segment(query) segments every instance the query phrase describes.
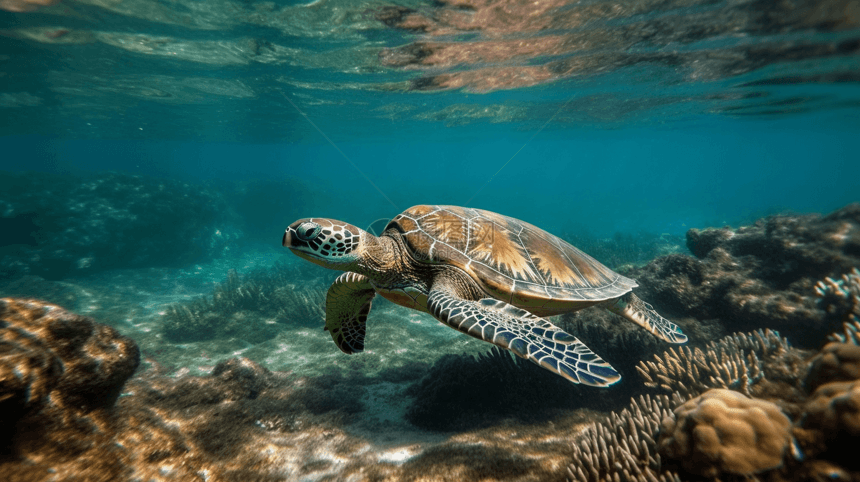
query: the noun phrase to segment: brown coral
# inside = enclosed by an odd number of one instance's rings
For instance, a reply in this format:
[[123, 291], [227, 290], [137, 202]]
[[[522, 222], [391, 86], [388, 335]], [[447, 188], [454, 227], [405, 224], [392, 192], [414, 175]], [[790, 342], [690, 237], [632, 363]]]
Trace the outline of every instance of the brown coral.
[[819, 307], [825, 311], [830, 318], [843, 322], [843, 333], [834, 333], [828, 337], [829, 340], [860, 345], [860, 271], [856, 267], [850, 272], [842, 275], [840, 279], [834, 279], [827, 277], [816, 284], [815, 289], [816, 294], [819, 298], [818, 303]]
[[715, 477], [725, 473], [742, 475], [753, 474], [778, 467], [782, 464], [784, 454], [792, 442], [790, 430], [791, 423], [775, 404], [763, 400], [751, 399], [738, 392], [721, 389], [713, 389], [675, 409], [675, 419], [669, 418], [664, 419], [657, 449], [665, 458], [678, 464], [688, 472], [707, 477]]
[[671, 409], [684, 401], [677, 392], [670, 397], [663, 395], [654, 397], [644, 396], [631, 400], [630, 406], [619, 413], [613, 412], [607, 422], [593, 425], [575, 445], [573, 461], [568, 467], [569, 480], [580, 482], [617, 482], [621, 480], [641, 482], [681, 482], [677, 473], [661, 469], [660, 456], [657, 452], [655, 439], [662, 419], [675, 419]]
[[813, 394], [806, 406], [806, 413], [802, 422], [803, 428], [820, 430], [826, 439], [840, 439], [860, 437], [860, 379], [852, 382], [833, 382], [820, 386]]
[[707, 345], [704, 350], [686, 347], [673, 348], [665, 352], [662, 358], [654, 354], [654, 361], [642, 361], [636, 368], [643, 378], [646, 386], [663, 389], [668, 392], [678, 391], [686, 397], [696, 396], [711, 388], [729, 388], [739, 390], [749, 395], [751, 386], [765, 377], [762, 359], [775, 358], [790, 348], [789, 343], [777, 333], [769, 330], [761, 330], [748, 334], [738, 333]]
[[806, 378], [805, 385], [810, 389], [814, 389], [826, 383], [837, 381], [851, 381], [860, 379], [860, 346], [848, 343], [834, 343], [828, 344], [813, 358], [808, 376]]
[[58, 306], [38, 301], [3, 298], [0, 302], [0, 346], [4, 355], [0, 369], [0, 392], [18, 387], [30, 393], [28, 403], [37, 403], [48, 394], [52, 403], [63, 409], [88, 410], [113, 406], [124, 383], [134, 372], [139, 362], [139, 352], [136, 344], [130, 339], [122, 336], [113, 328], [98, 324], [88, 318], [67, 312]]

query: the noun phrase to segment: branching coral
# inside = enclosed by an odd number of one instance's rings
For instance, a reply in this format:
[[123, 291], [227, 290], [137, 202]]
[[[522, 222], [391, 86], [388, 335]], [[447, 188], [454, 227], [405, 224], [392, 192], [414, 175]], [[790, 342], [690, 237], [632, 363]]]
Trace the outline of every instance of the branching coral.
[[[574, 463], [569, 466], [569, 475], [572, 480], [580, 482], [659, 481], [679, 481], [683, 477], [699, 474], [680, 465], [674, 465], [667, 455], [674, 457], [677, 451], [659, 452], [657, 446], [658, 434], [668, 431], [668, 426], [676, 423], [677, 407], [712, 389], [734, 388], [748, 392], [763, 382], [771, 364], [776, 365], [784, 361], [784, 356], [795, 351], [778, 333], [766, 329], [748, 334], [737, 334], [709, 344], [703, 349], [691, 348], [672, 349], [650, 362], [642, 362], [637, 368], [648, 386], [659, 388], [670, 394], [635, 398], [629, 407], [619, 413], [612, 413], [608, 421], [590, 428], [583, 439], [574, 447]], [[765, 467], [748, 470], [730, 463], [724, 472], [731, 473], [757, 472]], [[734, 397], [741, 397], [753, 406], [763, 402], [753, 401], [738, 392]], [[765, 414], [759, 409], [751, 411], [750, 416]], [[781, 421], [785, 427], [791, 426], [783, 414]]]
[[835, 332], [827, 337], [829, 341], [848, 343], [856, 345], [860, 345], [860, 321], [855, 321], [851, 323], [844, 323], [842, 329], [842, 333]]
[[860, 271], [855, 267], [852, 271], [843, 275], [841, 279], [835, 280], [828, 277], [816, 284], [815, 291], [819, 298], [818, 305], [832, 318], [843, 323], [843, 333], [835, 333], [828, 338], [832, 341], [845, 342], [860, 345]]
[[568, 467], [568, 474], [571, 480], [581, 482], [617, 482], [621, 481], [652, 482], [680, 482], [680, 478], [675, 472], [661, 471], [661, 456], [657, 453], [655, 441], [662, 419], [675, 419], [671, 408], [684, 402], [679, 393], [674, 393], [671, 398], [665, 395], [660, 395], [653, 398], [647, 395], [632, 400], [630, 406], [619, 413], [613, 412], [606, 422], [589, 427], [584, 437], [574, 444], [573, 461]]
[[654, 354], [654, 361], [642, 361], [637, 368], [647, 387], [656, 387], [669, 392], [678, 391], [687, 397], [692, 397], [712, 388], [723, 388], [739, 390], [749, 396], [751, 386], [766, 376], [763, 368], [762, 357], [774, 357], [789, 348], [789, 343], [776, 332], [768, 330], [761, 330], [748, 334], [735, 334], [719, 341], [709, 343], [704, 349], [684, 347], [673, 348], [663, 354], [663, 358]]
[[700, 396], [688, 401], [674, 410], [674, 417], [665, 417], [662, 422], [660, 436], [657, 442], [658, 452], [672, 463], [676, 463], [688, 473], [708, 477], [716, 477], [722, 474], [750, 475], [781, 466], [786, 449], [792, 444], [791, 423], [775, 404], [762, 400], [752, 399], [734, 391], [722, 389], [712, 389]]

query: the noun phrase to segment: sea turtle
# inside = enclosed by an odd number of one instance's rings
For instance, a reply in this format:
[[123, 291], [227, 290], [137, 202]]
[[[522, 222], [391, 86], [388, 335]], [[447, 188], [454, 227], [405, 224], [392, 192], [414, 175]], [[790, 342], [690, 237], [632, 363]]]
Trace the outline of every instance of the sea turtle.
[[367, 316], [376, 293], [399, 305], [426, 312], [445, 324], [471, 336], [498, 345], [573, 382], [606, 387], [621, 379], [616, 371], [575, 337], [542, 318], [598, 305], [628, 319], [668, 342], [683, 343], [688, 339], [676, 325], [662, 317], [630, 291], [638, 286], [634, 280], [621, 276], [563, 240], [528, 223], [488, 211], [464, 207], [418, 205], [395, 217], [378, 237], [345, 222], [320, 218], [302, 218], [287, 227], [281, 243], [299, 256], [325, 268], [344, 271], [329, 288], [326, 300], [326, 327], [339, 348], [347, 354], [363, 351]]

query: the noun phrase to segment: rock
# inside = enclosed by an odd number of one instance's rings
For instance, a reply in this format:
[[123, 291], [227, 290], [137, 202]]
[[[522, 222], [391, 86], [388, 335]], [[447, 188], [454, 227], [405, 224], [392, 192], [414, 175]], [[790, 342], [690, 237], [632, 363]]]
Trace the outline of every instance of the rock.
[[642, 268], [633, 269], [629, 274], [639, 282], [638, 295], [671, 317], [704, 320], [718, 319], [725, 327], [727, 332], [768, 328], [777, 330], [797, 345], [818, 348], [826, 335], [837, 328], [841, 321], [833, 319], [819, 306], [814, 287], [824, 277], [838, 277], [860, 264], [860, 204], [853, 204], [823, 217], [816, 215], [770, 217], [733, 231], [727, 228], [700, 231], [692, 229], [688, 234], [688, 245], [695, 258], [678, 254], [658, 258]]
[[0, 303], [0, 380], [0, 445], [9, 447], [20, 423], [41, 425], [66, 424], [95, 410], [108, 409], [114, 405], [126, 381], [135, 371], [139, 363], [139, 352], [136, 344], [110, 327], [96, 323], [91, 319], [70, 313], [57, 306], [34, 300], [3, 298]]

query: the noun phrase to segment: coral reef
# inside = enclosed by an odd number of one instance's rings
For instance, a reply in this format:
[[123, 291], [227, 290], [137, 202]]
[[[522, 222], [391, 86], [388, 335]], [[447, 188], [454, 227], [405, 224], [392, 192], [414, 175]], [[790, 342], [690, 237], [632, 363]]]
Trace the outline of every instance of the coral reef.
[[0, 376], [0, 445], [7, 447], [20, 424], [37, 423], [45, 425], [44, 419], [60, 419], [70, 413], [84, 414], [112, 406], [118, 397], [125, 381], [136, 369], [140, 359], [137, 345], [131, 340], [122, 336], [114, 329], [94, 322], [88, 318], [72, 314], [57, 306], [36, 301], [5, 298], [0, 300]]
[[835, 330], [842, 321], [829, 317], [814, 294], [813, 287], [824, 277], [837, 277], [860, 264], [860, 204], [852, 204], [827, 215], [775, 216], [757, 221], [754, 225], [733, 229], [690, 230], [687, 234], [687, 245], [696, 258], [675, 254], [658, 259], [644, 267], [632, 269], [628, 274], [638, 280], [637, 294], [653, 304], [668, 317], [707, 320], [717, 319], [729, 331], [746, 331], [762, 328], [776, 329], [798, 346], [817, 348], [827, 334]]
[[791, 422], [778, 406], [768, 401], [752, 399], [740, 393], [723, 389], [712, 389], [697, 397], [689, 400], [674, 410], [674, 417], [663, 418], [657, 446], [658, 452], [669, 460], [679, 461], [685, 472], [706, 477], [717, 477], [721, 474], [749, 475], [780, 467], [783, 463], [783, 455], [792, 443]]
[[631, 400], [630, 406], [619, 413], [613, 412], [605, 423], [599, 423], [590, 427], [573, 446], [573, 462], [567, 467], [569, 479], [581, 482], [606, 482], [623, 480], [627, 481], [652, 482], [656, 480], [660, 482], [680, 481], [678, 475], [668, 471], [660, 472], [661, 462], [660, 456], [656, 450], [655, 435], [663, 419], [672, 417], [671, 407], [683, 403], [679, 395], [674, 393], [671, 399], [665, 395], [654, 397], [644, 396]]
[[820, 386], [812, 395], [806, 407], [805, 416], [802, 424], [803, 428], [813, 428], [821, 432], [824, 437], [831, 440], [836, 445], [853, 442], [855, 445], [860, 437], [860, 378], [849, 382], [833, 382]]
[[5, 173], [0, 178], [0, 218], [16, 232], [4, 233], [0, 239], [13, 236], [10, 242], [0, 244], [0, 278], [11, 278], [29, 274], [51, 279], [60, 279], [71, 274], [89, 273], [106, 269], [173, 265], [196, 262], [222, 254], [238, 236], [229, 217], [230, 210], [220, 195], [201, 186], [192, 186], [180, 182], [114, 173], [100, 174], [86, 178], [29, 173], [25, 174]]
[[[569, 445], [563, 435], [580, 427], [583, 420], [557, 420], [534, 428], [509, 424], [482, 432], [460, 434], [448, 440], [401, 446], [375, 445], [371, 437], [354, 434], [344, 428], [364, 422], [368, 403], [381, 404], [365, 394], [368, 386], [400, 383], [426, 367], [418, 366], [393, 370], [374, 380], [360, 375], [305, 378], [286, 372], [272, 372], [245, 358], [235, 358], [219, 362], [208, 376], [166, 375], [154, 362], [147, 371], [127, 380], [137, 362], [136, 346], [110, 329], [47, 304], [29, 300], [3, 299], [0, 320], [0, 351], [3, 355], [0, 367], [0, 424], [6, 436], [0, 456], [0, 472], [8, 482], [59, 480], [194, 480], [244, 481], [291, 480], [490, 480], [532, 481], [559, 480], [564, 469], [560, 463]], [[363, 431], [381, 431], [372, 424]]]
[[816, 388], [823, 384], [835, 381], [847, 381], [860, 379], [860, 346], [848, 343], [833, 342], [826, 345], [810, 362], [810, 368], [805, 383], [807, 388], [811, 390]]
[[841, 279], [835, 280], [828, 277], [816, 284], [815, 291], [819, 298], [818, 303], [819, 307], [825, 311], [831, 323], [842, 321], [844, 332], [832, 334], [831, 341], [847, 342], [856, 344], [860, 344], [860, 297], [860, 271], [856, 267], [850, 272], [842, 275]]
[[[860, 439], [860, 381], [857, 377], [857, 344], [831, 342], [813, 357], [789, 344], [775, 333], [759, 331], [751, 334], [737, 334], [712, 344], [705, 350], [671, 350], [640, 366], [640, 373], [648, 385], [665, 390], [680, 389], [670, 395], [641, 396], [620, 413], [612, 413], [605, 422], [594, 425], [576, 441], [572, 462], [568, 468], [569, 479], [581, 482], [636, 480], [643, 482], [697, 480], [703, 477], [724, 480], [756, 479], [777, 481], [828, 480], [856, 480], [860, 475], [860, 465], [845, 447], [856, 445]], [[727, 385], [744, 390], [746, 394], [726, 389]]]
[[298, 280], [311, 278], [301, 271], [302, 267], [286, 263], [277, 263], [274, 267], [257, 269], [242, 277], [234, 270], [230, 271], [226, 280], [216, 287], [211, 298], [203, 297], [184, 303], [172, 305], [167, 309], [163, 322], [163, 331], [167, 339], [174, 342], [198, 341], [207, 339], [236, 337], [252, 343], [257, 343], [274, 337], [280, 330], [276, 323], [297, 324], [303, 326], [319, 327], [325, 324], [325, 292], [321, 284], [313, 281], [300, 283]]
[[708, 344], [704, 350], [696, 347], [692, 348], [686, 346], [669, 348], [662, 356], [654, 355], [654, 361], [641, 361], [637, 368], [647, 387], [658, 388], [671, 393], [677, 391], [688, 398], [698, 395], [711, 388], [722, 388], [738, 390], [747, 395], [751, 395], [751, 386], [765, 378], [765, 361], [779, 360], [775, 363], [768, 363], [770, 367], [785, 365], [784, 357], [790, 350], [790, 343], [771, 330], [760, 330], [749, 334], [738, 333]]
[[606, 421], [592, 426], [574, 445], [573, 461], [568, 468], [568, 478], [579, 482], [638, 481], [677, 481], [702, 478], [738, 480], [753, 477], [759, 480], [850, 480], [859, 476], [856, 461], [845, 458], [843, 447], [858, 443], [860, 425], [860, 392], [857, 388], [858, 345], [850, 343], [830, 343], [812, 357], [769, 329], [746, 334], [736, 334], [708, 344], [704, 349], [686, 347], [674, 348], [639, 365], [638, 370], [646, 386], [672, 395], [641, 396], [619, 413], [612, 413]]

